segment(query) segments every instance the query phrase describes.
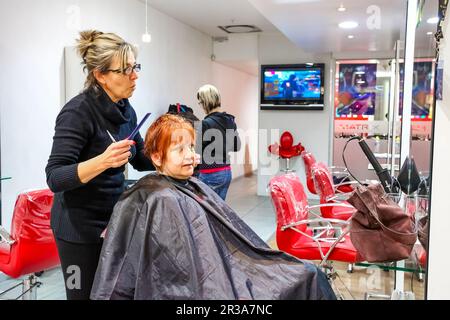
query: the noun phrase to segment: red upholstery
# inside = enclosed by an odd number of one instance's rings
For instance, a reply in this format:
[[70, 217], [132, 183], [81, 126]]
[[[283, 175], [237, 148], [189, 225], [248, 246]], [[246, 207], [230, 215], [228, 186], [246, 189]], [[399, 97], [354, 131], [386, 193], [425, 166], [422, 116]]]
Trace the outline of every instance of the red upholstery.
[[355, 190], [353, 186], [349, 185], [342, 185], [337, 188], [337, 190], [338, 190], [343, 193], [349, 193], [354, 191]]
[[[307, 187], [310, 193], [317, 194], [317, 190], [315, 189], [315, 185], [312, 173], [312, 167], [316, 162], [316, 160], [312, 153], [306, 150], [301, 153], [301, 156], [304, 162]], [[347, 193], [351, 192], [355, 189], [350, 185], [342, 185], [337, 188], [340, 192]], [[329, 171], [328, 167], [327, 170]]]
[[300, 155], [304, 148], [300, 143], [293, 145], [293, 138], [291, 133], [287, 131], [282, 133], [280, 140], [280, 144], [276, 143], [269, 145], [268, 149], [270, 153], [278, 155], [282, 158], [286, 158], [289, 159], [296, 156]]
[[317, 194], [315, 187], [314, 182], [312, 174], [312, 167], [316, 162], [316, 160], [312, 153], [305, 150], [301, 154], [301, 156], [304, 162], [305, 168], [306, 181], [307, 187], [310, 193]]
[[[307, 200], [302, 184], [296, 175], [291, 173], [272, 178], [269, 184], [271, 197], [273, 203], [276, 211], [277, 219], [276, 239], [278, 248], [301, 259], [316, 260], [322, 260], [317, 242], [289, 228], [282, 231], [282, 226], [303, 220], [308, 219]], [[340, 261], [352, 263], [356, 262], [356, 250], [352, 244], [348, 235], [346, 235], [343, 242], [338, 243], [329, 256], [328, 260]], [[311, 235], [312, 231], [306, 224], [302, 224], [295, 227], [306, 234]], [[322, 242], [321, 248], [324, 255], [328, 252], [332, 243]]]
[[426, 266], [427, 260], [427, 254], [425, 250], [421, 244], [416, 244], [414, 247], [412, 252], [411, 255], [414, 261], [415, 261], [423, 268], [427, 267]]
[[[336, 195], [334, 190], [333, 181], [331, 176], [326, 165], [320, 162], [316, 163], [312, 167], [312, 174], [314, 179], [315, 187], [320, 197], [320, 204], [334, 204], [339, 203], [331, 199]], [[321, 213], [324, 218], [330, 218], [344, 220], [348, 220], [352, 216], [356, 209], [336, 206], [330, 206], [321, 208]], [[350, 206], [349, 202], [343, 201], [338, 202], [343, 203]]]
[[0, 248], [0, 271], [14, 278], [24, 275], [41, 271], [55, 267], [60, 264], [56, 245], [50, 225], [50, 212], [53, 201], [53, 194], [49, 189], [26, 192], [19, 195], [16, 201], [11, 226], [11, 237], [15, 242], [10, 245], [2, 241]]
[[419, 258], [419, 262], [422, 268], [425, 268], [426, 267], [427, 257], [426, 252], [423, 248], [423, 246], [421, 252], [420, 250]]

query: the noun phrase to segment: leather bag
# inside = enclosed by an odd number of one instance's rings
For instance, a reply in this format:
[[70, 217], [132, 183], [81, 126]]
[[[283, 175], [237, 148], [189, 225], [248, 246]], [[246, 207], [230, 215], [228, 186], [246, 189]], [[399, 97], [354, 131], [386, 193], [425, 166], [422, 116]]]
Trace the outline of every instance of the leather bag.
[[414, 218], [410, 216], [394, 201], [386, 194], [381, 184], [374, 184], [367, 187], [359, 185], [348, 200], [357, 210], [352, 216], [350, 226], [350, 237], [353, 244], [357, 250], [360, 260], [371, 262], [386, 262], [402, 260], [408, 258], [417, 239], [417, 234], [414, 228]]

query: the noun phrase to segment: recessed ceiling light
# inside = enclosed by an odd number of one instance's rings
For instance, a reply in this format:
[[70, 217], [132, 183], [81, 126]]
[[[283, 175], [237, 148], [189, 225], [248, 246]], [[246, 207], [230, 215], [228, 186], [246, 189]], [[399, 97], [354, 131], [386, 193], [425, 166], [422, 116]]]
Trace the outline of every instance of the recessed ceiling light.
[[439, 18], [437, 17], [434, 17], [427, 19], [427, 23], [431, 24], [435, 24], [439, 22]]
[[338, 27], [345, 29], [352, 29], [357, 27], [358, 25], [358, 23], [354, 21], [346, 21], [339, 23]]
[[433, 32], [429, 31], [431, 32], [427, 32], [427, 35], [433, 35]]
[[337, 10], [340, 12], [345, 12], [346, 10], [346, 9], [343, 5], [342, 3]]
[[348, 35], [347, 38], [349, 39], [353, 39], [354, 37], [354, 35]]

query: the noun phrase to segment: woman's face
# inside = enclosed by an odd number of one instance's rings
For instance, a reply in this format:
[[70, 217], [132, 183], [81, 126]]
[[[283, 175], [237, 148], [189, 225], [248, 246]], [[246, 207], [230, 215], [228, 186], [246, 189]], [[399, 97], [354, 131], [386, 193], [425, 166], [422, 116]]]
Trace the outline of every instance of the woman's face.
[[194, 167], [195, 153], [193, 140], [188, 130], [180, 129], [172, 134], [172, 142], [166, 153], [166, 158], [161, 168], [161, 172], [176, 179], [186, 179], [193, 175]]
[[[130, 75], [112, 71], [108, 71], [104, 73], [98, 75], [97, 80], [102, 87], [111, 99], [112, 101], [117, 102], [122, 99], [131, 97], [136, 87], [136, 80], [139, 78], [134, 68]], [[118, 57], [114, 57], [109, 70], [119, 70], [121, 66]], [[127, 67], [133, 67], [136, 63], [134, 55], [131, 51], [128, 56]]]

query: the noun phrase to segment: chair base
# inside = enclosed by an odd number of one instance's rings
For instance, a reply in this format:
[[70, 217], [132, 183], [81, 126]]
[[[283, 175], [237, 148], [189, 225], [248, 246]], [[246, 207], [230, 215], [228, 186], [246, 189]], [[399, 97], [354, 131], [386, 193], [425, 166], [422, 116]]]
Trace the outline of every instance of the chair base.
[[415, 295], [413, 292], [407, 291], [394, 290], [392, 294], [392, 295], [379, 294], [373, 293], [365, 293], [365, 300], [370, 300], [371, 298], [387, 300], [415, 300]]
[[347, 273], [353, 273], [353, 264], [348, 264], [347, 269]]
[[20, 300], [18, 299], [27, 300], [37, 300], [37, 289], [42, 283], [37, 280], [39, 280], [35, 275], [31, 275], [26, 278], [22, 280], [22, 281], [0, 293], [0, 297], [7, 293], [20, 286], [22, 286], [22, 293], [16, 297], [11, 299], [12, 300]]
[[290, 158], [285, 158], [286, 160], [286, 168], [282, 170], [279, 170], [284, 172], [286, 173], [293, 172], [295, 172], [295, 170], [291, 169], [290, 168]]
[[331, 287], [336, 296], [337, 300], [345, 300], [345, 298], [343, 294], [336, 284], [335, 281], [338, 276], [337, 272], [334, 268], [332, 262], [328, 261], [326, 263], [320, 267], [319, 268], [320, 270], [324, 272]]
[[377, 299], [390, 300], [391, 298], [391, 296], [389, 295], [381, 294], [366, 292], [364, 296], [364, 300], [371, 300], [373, 298]]

